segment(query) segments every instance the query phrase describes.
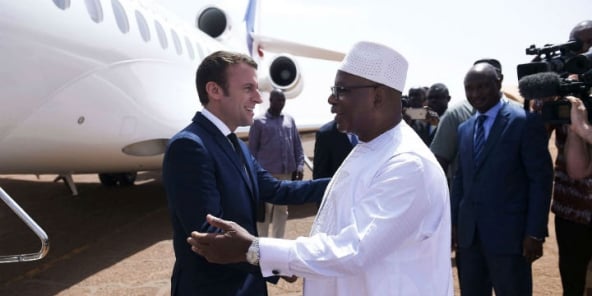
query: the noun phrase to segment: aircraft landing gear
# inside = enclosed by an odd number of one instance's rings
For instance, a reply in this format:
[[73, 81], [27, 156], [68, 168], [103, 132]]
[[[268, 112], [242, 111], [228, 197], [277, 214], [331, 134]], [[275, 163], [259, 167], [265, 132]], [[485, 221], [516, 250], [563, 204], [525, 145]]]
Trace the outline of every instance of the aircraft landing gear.
[[73, 196], [77, 196], [78, 194], [77, 188], [73, 180], [72, 175], [73, 174], [59, 174], [54, 180], [54, 182], [59, 182], [57, 181], [63, 180], [64, 182], [70, 190]]
[[119, 186], [129, 186], [133, 185], [135, 181], [137, 176], [137, 172], [130, 172], [126, 173], [102, 173], [98, 174], [100, 182], [104, 186], [110, 187]]

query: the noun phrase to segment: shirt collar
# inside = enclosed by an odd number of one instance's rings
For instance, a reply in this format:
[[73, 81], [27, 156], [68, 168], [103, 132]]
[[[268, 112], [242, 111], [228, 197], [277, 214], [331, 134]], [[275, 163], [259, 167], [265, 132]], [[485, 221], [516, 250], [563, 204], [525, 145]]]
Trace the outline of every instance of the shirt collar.
[[221, 121], [221, 120], [208, 110], [204, 107], [201, 112], [204, 117], [205, 117], [213, 123], [219, 130], [223, 135], [227, 136], [232, 133], [225, 123]]

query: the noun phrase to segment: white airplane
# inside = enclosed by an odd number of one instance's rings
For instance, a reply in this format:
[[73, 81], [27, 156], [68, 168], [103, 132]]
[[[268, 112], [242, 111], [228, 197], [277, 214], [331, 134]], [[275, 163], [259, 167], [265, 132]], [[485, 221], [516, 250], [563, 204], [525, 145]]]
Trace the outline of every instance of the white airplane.
[[[339, 61], [344, 57], [342, 53], [256, 35], [257, 1], [249, 1], [243, 48], [239, 49], [227, 37], [232, 29], [241, 28], [230, 23], [223, 10], [214, 6], [205, 7], [198, 15], [195, 26], [181, 20], [153, 2], [136, 0], [21, 0], [0, 2], [0, 174], [59, 174], [70, 187], [73, 193], [77, 193], [71, 174], [98, 173], [103, 185], [126, 185], [134, 182], [137, 171], [160, 170], [165, 146], [169, 138], [188, 124], [194, 113], [201, 108], [194, 85], [195, 71], [201, 60], [211, 52], [223, 49], [248, 52], [245, 40], [251, 41], [255, 59], [261, 57], [264, 51], [275, 53], [260, 61], [260, 83], [263, 92], [275, 87], [284, 90], [288, 98], [297, 97], [302, 89], [301, 72], [293, 55]], [[303, 131], [318, 128], [323, 122], [309, 126], [302, 126]], [[246, 134], [247, 128], [238, 131]]]

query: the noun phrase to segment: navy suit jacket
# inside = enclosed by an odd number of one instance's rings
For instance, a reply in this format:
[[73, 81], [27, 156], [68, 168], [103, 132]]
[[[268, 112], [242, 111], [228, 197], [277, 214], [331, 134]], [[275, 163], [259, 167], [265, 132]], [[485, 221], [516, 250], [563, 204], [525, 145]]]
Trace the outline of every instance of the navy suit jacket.
[[332, 177], [343, 161], [351, 151], [353, 147], [347, 134], [338, 131], [334, 120], [323, 125], [316, 134], [313, 163], [313, 179]]
[[553, 180], [553, 170], [551, 157], [548, 150], [548, 137], [542, 121], [539, 116], [529, 113], [515, 105], [507, 103], [500, 109], [485, 144], [481, 164], [476, 168], [473, 159], [473, 139], [476, 117], [474, 116], [459, 126], [459, 167], [454, 178], [451, 196], [452, 208], [452, 223], [456, 228], [459, 247], [469, 247], [478, 236], [485, 251], [492, 254], [521, 254], [524, 236], [543, 238], [547, 235], [547, 225]]
[[[198, 112], [193, 119], [192, 123], [173, 137], [168, 144], [163, 163], [163, 177], [173, 229], [173, 242], [176, 259], [172, 276], [171, 289], [173, 295], [267, 295], [266, 281], [262, 276], [259, 268], [246, 263], [223, 265], [209, 263], [202, 257], [192, 252], [186, 240], [192, 231], [209, 232], [221, 232], [206, 222], [205, 218], [208, 213], [237, 223], [256, 236], [256, 205], [260, 200], [280, 204], [297, 204], [320, 201], [329, 179], [295, 182], [277, 180], [260, 166], [242, 141], [239, 141], [246, 164], [248, 176], [230, 142], [211, 121]], [[277, 281], [277, 277], [269, 280]]]

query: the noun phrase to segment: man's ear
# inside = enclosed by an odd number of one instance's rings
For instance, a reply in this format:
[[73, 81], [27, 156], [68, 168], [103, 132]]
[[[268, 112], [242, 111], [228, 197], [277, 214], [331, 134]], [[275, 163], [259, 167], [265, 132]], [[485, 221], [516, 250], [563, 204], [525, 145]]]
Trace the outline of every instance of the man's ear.
[[205, 88], [208, 95], [210, 99], [214, 100], [218, 100], [223, 94], [223, 90], [221, 88], [216, 82], [210, 81], [206, 83], [206, 87]]

